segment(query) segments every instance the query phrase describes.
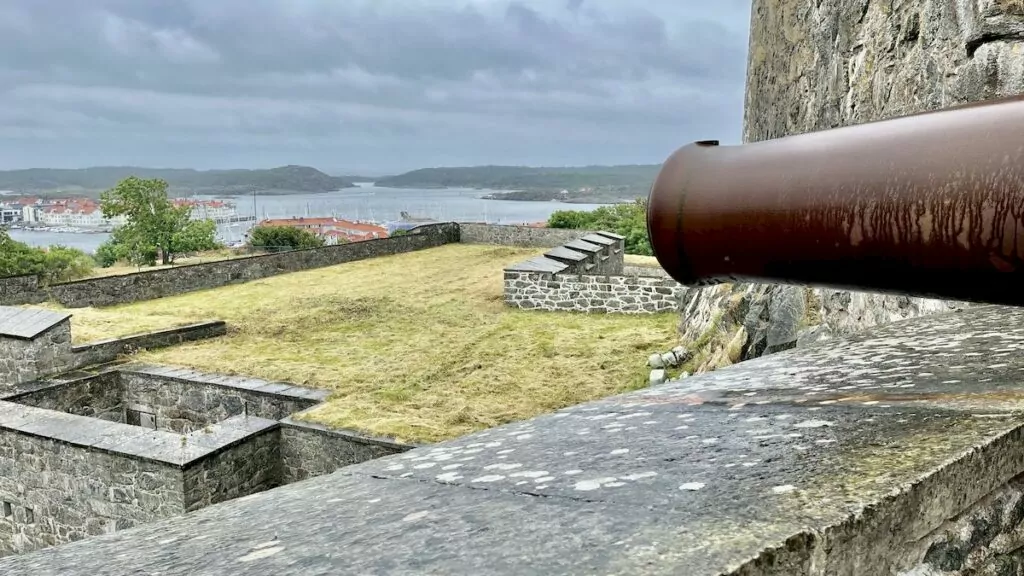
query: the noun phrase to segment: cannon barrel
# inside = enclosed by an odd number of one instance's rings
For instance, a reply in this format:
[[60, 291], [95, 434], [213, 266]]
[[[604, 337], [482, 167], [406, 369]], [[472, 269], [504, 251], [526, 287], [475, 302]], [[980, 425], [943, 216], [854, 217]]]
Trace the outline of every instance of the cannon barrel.
[[734, 281], [772, 282], [1016, 305], [1024, 301], [1024, 94], [857, 125], [735, 146], [721, 146], [715, 141], [700, 141], [680, 148], [665, 162], [651, 189], [647, 211], [648, 230], [655, 255], [666, 271], [683, 285], [702, 286]]

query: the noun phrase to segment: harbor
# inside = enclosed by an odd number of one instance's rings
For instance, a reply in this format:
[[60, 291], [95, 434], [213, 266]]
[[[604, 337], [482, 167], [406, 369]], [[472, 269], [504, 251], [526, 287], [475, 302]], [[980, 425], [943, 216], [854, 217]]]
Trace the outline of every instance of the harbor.
[[[447, 221], [501, 224], [532, 225], [546, 221], [553, 212], [560, 210], [592, 210], [605, 204], [571, 204], [498, 200], [483, 198], [495, 191], [471, 189], [402, 189], [378, 187], [365, 183], [357, 187], [326, 193], [259, 195], [227, 199], [214, 196], [190, 196], [186, 201], [232, 203], [235, 211], [206, 209], [205, 216], [220, 220], [217, 227], [218, 240], [228, 246], [245, 244], [249, 230], [260, 221], [302, 218], [330, 218], [383, 227], [390, 234], [397, 230], [406, 230], [424, 223]], [[113, 227], [91, 227], [64, 225], [26, 227], [26, 223], [10, 224], [10, 234], [13, 239], [35, 246], [63, 245], [92, 252], [107, 239]], [[205, 214], [194, 210], [193, 217]]]

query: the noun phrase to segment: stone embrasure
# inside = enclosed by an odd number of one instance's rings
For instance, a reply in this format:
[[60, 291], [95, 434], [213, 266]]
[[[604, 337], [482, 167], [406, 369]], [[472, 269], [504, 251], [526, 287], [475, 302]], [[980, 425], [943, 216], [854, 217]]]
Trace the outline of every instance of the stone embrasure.
[[531, 310], [637, 314], [678, 311], [683, 287], [658, 269], [644, 269], [632, 266], [629, 274], [624, 273], [624, 237], [607, 232], [597, 232], [588, 234], [549, 251], [542, 255], [507, 267], [504, 271], [504, 300], [507, 306]]
[[48, 551], [0, 560], [0, 574], [18, 576], [123, 574], [128, 572], [255, 575], [400, 573], [489, 574], [524, 573], [743, 575], [789, 575], [1004, 574], [995, 570], [1018, 563], [1024, 539], [1020, 494], [1024, 433], [1024, 310], [978, 306], [963, 312], [913, 319], [853, 337], [782, 352], [681, 381], [611, 398], [343, 469], [338, 472], [217, 505], [187, 515]]

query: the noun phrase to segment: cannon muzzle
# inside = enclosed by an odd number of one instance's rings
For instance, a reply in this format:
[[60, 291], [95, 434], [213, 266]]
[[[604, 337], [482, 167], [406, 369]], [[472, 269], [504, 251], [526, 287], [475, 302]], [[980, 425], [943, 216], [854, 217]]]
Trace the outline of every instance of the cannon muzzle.
[[683, 285], [701, 286], [733, 281], [772, 282], [1016, 305], [1024, 301], [1024, 96], [1016, 96], [858, 125], [735, 146], [721, 146], [715, 141], [696, 142], [679, 149], [667, 160], [651, 188], [646, 222], [655, 256], [668, 273]]

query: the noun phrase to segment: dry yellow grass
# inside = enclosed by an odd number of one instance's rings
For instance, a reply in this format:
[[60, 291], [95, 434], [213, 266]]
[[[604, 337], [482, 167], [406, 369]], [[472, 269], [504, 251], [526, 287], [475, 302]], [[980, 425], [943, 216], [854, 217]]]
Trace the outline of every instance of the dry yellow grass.
[[635, 266], [659, 268], [662, 267], [654, 256], [650, 256], [632, 255], [628, 254], [624, 256], [625, 264]]
[[223, 249], [198, 254], [191, 256], [176, 258], [174, 265], [162, 265], [141, 267], [133, 266], [120, 262], [107, 268], [95, 267], [88, 277], [94, 278], [135, 273], [141, 271], [157, 270], [177, 266], [196, 264], [251, 256], [252, 255], [238, 253], [227, 249]]
[[74, 310], [73, 328], [78, 341], [212, 318], [227, 320], [231, 329], [227, 337], [141, 354], [138, 360], [186, 366], [205, 371], [244, 374], [332, 390], [330, 400], [309, 417], [332, 427], [351, 428], [413, 441], [438, 441], [646, 385], [648, 354], [667, 350], [676, 344], [677, 314], [634, 316], [536, 312], [507, 309], [502, 302], [502, 266], [525, 258], [540, 251], [488, 246], [452, 245], [439, 248], [276, 277], [236, 286], [99, 310]]

